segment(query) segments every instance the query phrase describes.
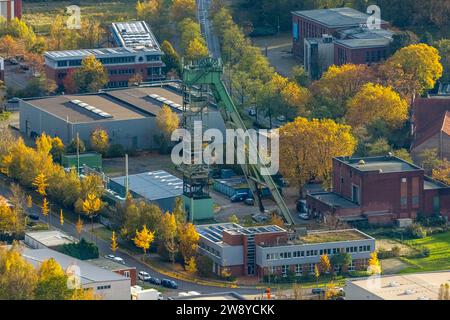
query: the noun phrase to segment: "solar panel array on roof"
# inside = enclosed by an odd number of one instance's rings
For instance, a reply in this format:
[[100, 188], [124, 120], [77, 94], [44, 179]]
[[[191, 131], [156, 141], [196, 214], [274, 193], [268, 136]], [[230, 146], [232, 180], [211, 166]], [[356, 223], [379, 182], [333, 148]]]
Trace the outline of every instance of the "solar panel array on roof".
[[[149, 172], [132, 175], [128, 178], [130, 190], [135, 193], [150, 201], [175, 197], [182, 195], [183, 189], [183, 181], [180, 179], [160, 169], [159, 171]], [[125, 181], [125, 176], [111, 179], [115, 182], [124, 185]]]
[[150, 49], [159, 50], [159, 46], [150, 29], [147, 23], [143, 21], [136, 21], [132, 22], [123, 22], [113, 23], [112, 26], [113, 31], [118, 39], [120, 43], [123, 47], [129, 47], [133, 48], [140, 47], [145, 47]]
[[106, 119], [114, 117], [112, 115], [98, 108], [92, 106], [79, 100], [75, 99], [73, 100], [70, 101], [70, 102], [75, 105], [99, 116]]
[[237, 224], [233, 223], [222, 223], [224, 224], [204, 225], [200, 225], [196, 227], [198, 233], [211, 241], [216, 242], [214, 243], [222, 242], [223, 238], [222, 232], [225, 231], [238, 234], [249, 235], [264, 233], [269, 233], [285, 231], [285, 230], [276, 225], [272, 225], [256, 227], [243, 227]]

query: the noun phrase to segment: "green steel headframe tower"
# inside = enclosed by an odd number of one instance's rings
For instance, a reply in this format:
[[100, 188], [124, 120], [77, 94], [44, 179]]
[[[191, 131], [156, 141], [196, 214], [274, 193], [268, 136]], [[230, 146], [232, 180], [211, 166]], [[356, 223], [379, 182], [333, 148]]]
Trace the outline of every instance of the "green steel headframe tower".
[[[185, 66], [183, 72], [184, 94], [189, 96], [190, 102], [185, 104], [191, 107], [199, 103], [192, 103], [194, 99], [205, 96], [208, 97], [210, 91], [220, 110], [225, 122], [226, 127], [230, 129], [241, 129], [246, 131], [246, 127], [222, 80], [223, 68], [219, 59], [208, 58], [204, 58], [195, 63]], [[261, 194], [260, 187], [263, 186], [269, 189], [281, 213], [288, 224], [294, 224], [291, 214], [284, 201], [277, 186], [270, 175], [261, 175], [262, 165], [260, 160], [257, 164], [249, 164], [248, 161], [242, 167], [244, 173], [250, 188], [259, 206], [261, 212], [265, 212], [261, 199]], [[208, 172], [206, 168], [196, 165], [191, 170], [199, 173]], [[191, 128], [188, 122], [192, 121], [193, 117], [185, 116], [184, 128]], [[248, 150], [256, 146], [256, 141], [245, 141]], [[198, 112], [198, 107], [193, 110], [185, 110], [186, 115]], [[203, 98], [206, 103], [208, 98]], [[196, 96], [192, 94], [198, 92]], [[205, 103], [204, 108], [208, 108]]]

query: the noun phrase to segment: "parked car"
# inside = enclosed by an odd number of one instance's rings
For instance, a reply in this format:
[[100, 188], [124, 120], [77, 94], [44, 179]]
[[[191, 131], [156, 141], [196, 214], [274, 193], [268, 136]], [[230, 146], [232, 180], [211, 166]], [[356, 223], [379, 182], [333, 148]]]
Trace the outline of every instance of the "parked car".
[[281, 115], [277, 117], [277, 120], [280, 122], [285, 122], [286, 121], [286, 117], [282, 115]]
[[139, 271], [138, 275], [138, 279], [145, 282], [149, 282], [151, 278], [151, 277], [147, 272], [143, 271]]
[[253, 215], [252, 216], [252, 220], [258, 223], [260, 223], [268, 221], [268, 220], [267, 216], [260, 214], [255, 214]]
[[251, 197], [248, 198], [244, 200], [244, 204], [248, 205], [249, 206], [254, 206], [255, 202], [253, 198]]
[[149, 280], [150, 283], [157, 285], [161, 285], [161, 281], [160, 279], [155, 277], [151, 277]]
[[178, 287], [177, 283], [175, 281], [167, 279], [163, 279], [161, 282], [162, 286], [173, 289], [177, 289]]
[[32, 220], [37, 221], [39, 220], [39, 215], [35, 214], [28, 214], [28, 218]]
[[114, 255], [110, 254], [109, 255], [105, 255], [105, 258], [111, 260], [112, 260], [116, 257]]
[[237, 202], [242, 202], [246, 199], [248, 198], [248, 193], [237, 193], [233, 195], [230, 199], [230, 201], [234, 203]]
[[310, 218], [308, 214], [306, 213], [301, 213], [297, 216], [301, 219], [304, 220], [309, 220]]
[[256, 110], [254, 109], [249, 109], [248, 112], [249, 115], [253, 117], [257, 116], [256, 115]]
[[114, 261], [121, 264], [125, 264], [125, 261], [121, 258], [116, 256], [116, 257], [113, 258], [113, 262]]
[[14, 58], [11, 58], [7, 60], [11, 65], [18, 65], [19, 62]]

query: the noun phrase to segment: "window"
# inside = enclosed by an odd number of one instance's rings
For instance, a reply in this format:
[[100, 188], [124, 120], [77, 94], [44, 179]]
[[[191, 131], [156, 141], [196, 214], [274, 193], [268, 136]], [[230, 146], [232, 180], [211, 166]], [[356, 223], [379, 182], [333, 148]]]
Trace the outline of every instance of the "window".
[[309, 272], [310, 274], [314, 274], [315, 269], [315, 265], [314, 263], [310, 263], [309, 266]]
[[104, 285], [103, 286], [99, 286], [98, 285], [97, 290], [104, 290], [111, 289], [111, 285]]
[[433, 199], [433, 212], [436, 214], [440, 214], [440, 209], [441, 211], [440, 204], [440, 200], [439, 196], [435, 196]]
[[124, 271], [124, 275], [126, 278], [130, 278], [130, 271]]
[[357, 204], [360, 204], [360, 194], [359, 187], [360, 186], [352, 185], [352, 201]]
[[352, 260], [348, 267], [348, 271], [355, 271], [355, 264], [353, 260]]
[[303, 274], [302, 266], [301, 264], [297, 264], [295, 267], [295, 275], [298, 276], [302, 276]]
[[413, 208], [418, 208], [419, 204], [419, 197], [417, 196], [413, 196], [412, 199], [412, 204]]
[[283, 277], [287, 277], [288, 273], [288, 265], [282, 265], [282, 275]]

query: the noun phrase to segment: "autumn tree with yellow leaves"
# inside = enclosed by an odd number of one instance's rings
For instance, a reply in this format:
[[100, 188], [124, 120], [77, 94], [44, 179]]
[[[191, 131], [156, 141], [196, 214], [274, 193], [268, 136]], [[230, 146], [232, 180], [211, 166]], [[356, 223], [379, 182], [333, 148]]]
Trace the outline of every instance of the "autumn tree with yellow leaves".
[[437, 80], [440, 79], [443, 73], [443, 68], [440, 62], [441, 58], [437, 49], [426, 44], [414, 44], [400, 49], [381, 66], [380, 71], [381, 76], [387, 85], [391, 86], [406, 99], [408, 99], [408, 103], [412, 103], [416, 95], [421, 94], [427, 90], [434, 88]]
[[79, 237], [79, 238], [81, 237], [81, 233], [83, 230], [83, 221], [82, 221], [80, 216], [79, 215], [77, 222], [75, 226], [76, 226], [76, 230]]
[[93, 220], [94, 218], [101, 209], [102, 205], [102, 203], [99, 197], [92, 193], [89, 193], [86, 198], [83, 202], [83, 211], [86, 216], [91, 219], [91, 231], [94, 232], [93, 224]]
[[380, 262], [378, 258], [378, 255], [376, 251], [374, 251], [371, 255], [370, 259], [368, 261], [368, 271], [372, 274], [380, 274], [381, 272], [381, 266]]
[[305, 118], [299, 117], [292, 122], [286, 124], [279, 129], [280, 141], [280, 172], [291, 184], [299, 189], [299, 193], [302, 194], [302, 187], [313, 178], [324, 182], [325, 187], [329, 188], [331, 184], [332, 157], [340, 156], [348, 156], [353, 154], [356, 146], [356, 140], [351, 131], [351, 127], [347, 125], [339, 124], [332, 120], [328, 119], [319, 120], [315, 119], [309, 120]]
[[367, 65], [343, 64], [345, 65], [338, 66], [334, 65], [329, 67], [322, 77], [311, 85], [311, 90], [315, 97], [313, 115], [330, 118], [339, 118], [344, 116], [346, 112], [346, 107], [348, 100], [354, 96], [363, 86], [374, 78], [373, 72]]
[[91, 148], [95, 151], [102, 154], [103, 155], [105, 155], [109, 148], [109, 138], [108, 134], [105, 129], [97, 128], [91, 133], [90, 140]]
[[392, 128], [399, 128], [408, 118], [408, 114], [409, 110], [407, 101], [401, 98], [399, 94], [394, 91], [391, 87], [386, 87], [376, 84], [368, 83], [348, 102], [347, 107], [348, 109], [345, 118], [349, 124], [356, 128], [368, 126], [376, 121], [382, 121]]
[[326, 273], [330, 272], [331, 268], [331, 263], [329, 258], [328, 255], [325, 254], [320, 256], [320, 260], [319, 265], [320, 265], [320, 269], [322, 273]]
[[200, 237], [196, 230], [195, 226], [191, 223], [186, 223], [178, 226], [179, 249], [182, 257], [185, 262], [190, 260], [190, 258], [194, 257], [197, 251], [199, 241]]
[[178, 250], [178, 244], [176, 239], [177, 233], [177, 223], [175, 215], [168, 212], [161, 216], [161, 220], [158, 231], [158, 252], [161, 256], [166, 257], [173, 263], [175, 260], [175, 256]]
[[171, 140], [170, 139], [173, 131], [179, 128], [180, 120], [177, 114], [173, 111], [166, 105], [163, 105], [156, 118], [156, 123], [160, 133], [159, 135], [155, 135], [155, 140], [159, 143], [160, 147], [160, 152], [165, 153], [168, 151], [168, 147]]
[[36, 191], [42, 196], [46, 196], [47, 194], [46, 190], [48, 186], [47, 179], [45, 175], [41, 171], [35, 178], [32, 185], [36, 187]]
[[151, 244], [154, 240], [154, 232], [148, 230], [146, 226], [147, 225], [144, 225], [141, 231], [137, 230], [136, 229], [136, 234], [133, 240], [133, 241], [136, 246], [137, 247], [142, 249], [144, 253], [144, 257], [146, 254], [148, 249], [150, 248]]
[[115, 231], [112, 232], [111, 241], [111, 249], [113, 252], [115, 254], [118, 248], [118, 239], [117, 239]]

